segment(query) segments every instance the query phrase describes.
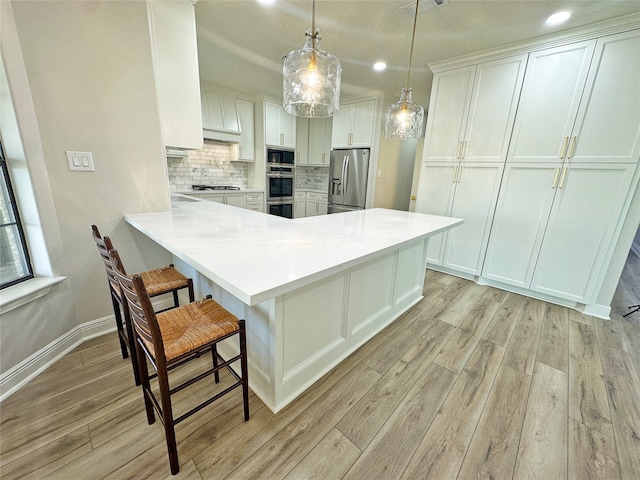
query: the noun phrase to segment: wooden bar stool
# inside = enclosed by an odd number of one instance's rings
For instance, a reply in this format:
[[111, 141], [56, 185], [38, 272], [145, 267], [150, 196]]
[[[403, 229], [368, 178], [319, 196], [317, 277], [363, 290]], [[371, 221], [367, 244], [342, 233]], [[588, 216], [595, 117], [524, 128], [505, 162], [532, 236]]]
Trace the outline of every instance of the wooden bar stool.
[[[245, 422], [249, 419], [249, 396], [245, 320], [239, 320], [210, 297], [170, 310], [156, 314], [153, 310], [144, 280], [140, 275], [129, 276], [125, 273], [117, 251], [112, 249], [109, 255], [117, 278], [134, 328], [135, 342], [148, 424], [155, 423], [154, 408], [160, 417], [164, 426], [171, 473], [175, 475], [179, 470], [179, 465], [174, 426], [180, 422], [238, 387], [242, 387]], [[224, 389], [177, 418], [173, 417], [171, 395], [213, 374], [215, 384], [219, 383], [219, 369], [227, 369], [236, 380], [234, 384]], [[171, 388], [169, 384], [168, 370], [184, 364], [208, 352], [212, 355], [213, 367]], [[239, 354], [226, 360], [217, 352], [217, 343], [236, 335], [239, 341]], [[151, 388], [147, 360], [156, 370], [160, 397], [158, 401]], [[240, 376], [230, 365], [240, 360]]]
[[[109, 250], [114, 249], [109, 236], [101, 237], [98, 227], [92, 224], [92, 235], [106, 270], [120, 344], [122, 355], [126, 360], [130, 354], [134, 374], [135, 384], [140, 386], [139, 370], [137, 366], [135, 345], [132, 325], [121, 295], [121, 288], [114, 271], [109, 256]], [[190, 302], [194, 301], [193, 279], [185, 277], [171, 265], [159, 268], [139, 273], [146, 285], [148, 293], [152, 297], [164, 294], [172, 293], [174, 304], [171, 308], [179, 307], [178, 291], [187, 287]], [[124, 315], [124, 326], [122, 320], [121, 309]]]

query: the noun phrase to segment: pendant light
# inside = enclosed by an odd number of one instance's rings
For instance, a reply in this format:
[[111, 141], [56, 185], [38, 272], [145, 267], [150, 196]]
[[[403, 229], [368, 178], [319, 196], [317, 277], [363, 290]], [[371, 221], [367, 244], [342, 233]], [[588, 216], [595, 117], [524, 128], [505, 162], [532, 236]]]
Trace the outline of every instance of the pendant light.
[[420, 0], [416, 0], [413, 29], [409, 62], [406, 85], [401, 91], [400, 100], [387, 109], [385, 117], [385, 138], [400, 138], [402, 139], [413, 138], [421, 137], [424, 118], [424, 109], [419, 105], [412, 101], [412, 90], [410, 86], [410, 76], [415, 35], [419, 3]]
[[338, 113], [341, 76], [342, 67], [338, 59], [330, 53], [320, 49], [320, 31], [315, 26], [315, 0], [312, 1], [312, 21], [311, 30], [306, 30], [306, 40], [302, 49], [291, 52], [285, 58], [283, 68], [283, 107], [285, 111], [295, 116], [312, 118], [322, 118], [334, 116]]

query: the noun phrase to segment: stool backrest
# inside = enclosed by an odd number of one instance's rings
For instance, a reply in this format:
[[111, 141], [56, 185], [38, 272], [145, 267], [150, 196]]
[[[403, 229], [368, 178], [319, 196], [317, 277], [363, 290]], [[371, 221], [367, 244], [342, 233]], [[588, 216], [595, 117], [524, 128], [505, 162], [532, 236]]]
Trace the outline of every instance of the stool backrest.
[[[121, 288], [118, 280], [115, 274], [113, 266], [108, 252], [114, 248], [110, 239], [108, 236], [102, 237], [96, 225], [92, 225], [92, 236], [98, 248], [99, 253], [104, 264], [107, 276], [111, 289], [119, 298], [121, 295]], [[126, 273], [122, 265], [122, 270], [126, 276]]]
[[150, 352], [158, 364], [165, 365], [166, 361], [162, 337], [153, 306], [141, 277], [138, 275], [129, 276], [125, 272], [117, 250], [111, 249], [109, 252], [109, 256], [113, 269], [114, 274], [118, 281], [123, 295], [123, 303], [128, 310], [131, 319], [137, 334], [144, 341], [146, 347], [153, 346]]

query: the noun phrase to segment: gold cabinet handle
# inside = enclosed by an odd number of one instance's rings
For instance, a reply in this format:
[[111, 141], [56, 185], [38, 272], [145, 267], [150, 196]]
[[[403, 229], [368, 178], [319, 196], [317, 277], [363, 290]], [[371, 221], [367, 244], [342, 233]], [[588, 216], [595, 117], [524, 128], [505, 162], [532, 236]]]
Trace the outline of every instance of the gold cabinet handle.
[[323, 152], [322, 155], [322, 163], [324, 164], [326, 160], [325, 161], [326, 155], [327, 154]]
[[461, 165], [458, 170], [458, 174], [457, 183], [460, 183], [461, 180], [461, 176], [463, 167]]
[[462, 145], [462, 141], [459, 141], [457, 145], [456, 154], [455, 156], [456, 160], [460, 160], [460, 154]]
[[551, 187], [552, 189], [556, 188], [556, 184], [561, 167], [557, 167], [555, 170], [555, 172]]
[[577, 136], [573, 136], [569, 150], [568, 154], [567, 155], [567, 159], [569, 159], [573, 156], [577, 141]]
[[457, 172], [459, 167], [457, 166], [455, 166], [453, 172], [452, 183], [456, 183], [457, 177]]
[[466, 154], [467, 142], [468, 141], [464, 141], [464, 142], [461, 155], [461, 159], [464, 159]]
[[568, 168], [568, 167], [565, 166], [563, 170], [563, 171], [562, 175], [560, 179], [560, 183], [558, 188], [562, 189], [564, 184], [564, 182]]
[[569, 136], [565, 136], [561, 147], [559, 158], [562, 159], [564, 158], [565, 152], [569, 140]]

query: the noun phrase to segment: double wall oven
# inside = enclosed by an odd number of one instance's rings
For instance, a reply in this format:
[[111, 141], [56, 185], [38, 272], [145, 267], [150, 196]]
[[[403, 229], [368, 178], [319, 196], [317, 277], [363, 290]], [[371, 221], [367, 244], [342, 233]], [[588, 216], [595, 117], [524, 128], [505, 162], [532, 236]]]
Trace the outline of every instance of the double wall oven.
[[283, 150], [268, 149], [267, 153], [266, 172], [266, 187], [267, 213], [293, 219], [294, 199], [295, 171], [295, 157], [293, 151]]

